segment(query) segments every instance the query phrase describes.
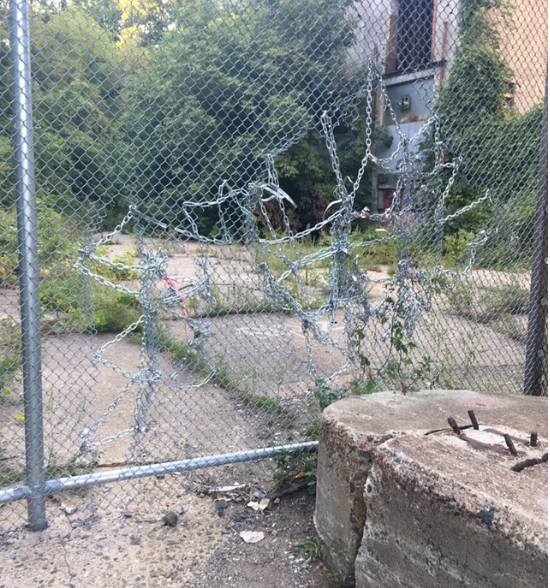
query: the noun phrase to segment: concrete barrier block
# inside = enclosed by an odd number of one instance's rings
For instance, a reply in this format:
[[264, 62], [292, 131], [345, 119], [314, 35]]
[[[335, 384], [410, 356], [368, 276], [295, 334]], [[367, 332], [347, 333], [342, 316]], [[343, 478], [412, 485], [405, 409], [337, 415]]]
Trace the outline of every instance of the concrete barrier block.
[[[541, 463], [517, 472], [510, 470], [511, 466], [547, 452], [547, 440], [540, 438], [538, 450], [533, 451], [516, 440], [518, 455], [512, 457], [502, 439], [493, 445], [494, 449], [476, 449], [451, 433], [441, 436], [405, 435], [379, 446], [364, 489], [367, 508], [365, 529], [355, 568], [357, 588], [394, 588], [398, 586], [412, 588], [469, 587], [476, 588], [545, 588], [548, 582], [548, 463]], [[512, 431], [514, 438], [528, 437], [524, 433]]]
[[434, 429], [447, 427], [447, 416], [455, 416], [461, 425], [469, 423], [467, 411], [474, 409], [480, 423], [500, 423], [513, 422], [518, 430], [537, 430], [541, 436], [547, 436], [547, 399], [484, 394], [468, 391], [452, 391], [434, 390], [411, 393], [405, 396], [389, 392], [383, 392], [364, 397], [350, 397], [337, 402], [327, 408], [323, 413], [320, 426], [318, 474], [315, 523], [329, 568], [342, 580], [353, 582], [355, 574], [355, 562], [366, 520], [366, 508], [363, 492], [378, 446], [408, 432], [424, 433]]

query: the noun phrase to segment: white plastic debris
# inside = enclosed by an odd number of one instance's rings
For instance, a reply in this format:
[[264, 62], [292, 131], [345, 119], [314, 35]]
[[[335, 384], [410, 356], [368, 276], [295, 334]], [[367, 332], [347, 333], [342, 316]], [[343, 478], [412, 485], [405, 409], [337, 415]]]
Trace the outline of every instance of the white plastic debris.
[[67, 504], [63, 504], [61, 507], [61, 509], [65, 514], [70, 515], [74, 514], [77, 510], [77, 507], [73, 505]]
[[270, 500], [266, 498], [264, 499], [263, 499], [259, 502], [254, 501], [250, 501], [247, 505], [247, 506], [255, 511], [264, 513], [262, 512], [267, 509], [268, 509], [270, 504]]

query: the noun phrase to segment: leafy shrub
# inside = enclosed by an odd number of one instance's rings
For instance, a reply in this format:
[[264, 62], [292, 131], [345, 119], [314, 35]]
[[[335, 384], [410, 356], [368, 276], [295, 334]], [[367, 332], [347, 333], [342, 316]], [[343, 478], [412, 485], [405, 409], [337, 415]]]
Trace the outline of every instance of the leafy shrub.
[[469, 249], [468, 245], [475, 241], [475, 235], [471, 232], [460, 228], [457, 233], [449, 235], [444, 238], [443, 251], [443, 256], [444, 262], [447, 267], [455, 267], [461, 263], [467, 262], [469, 258]]
[[19, 328], [15, 328], [14, 321], [9, 318], [0, 320], [0, 404], [10, 399], [12, 392], [10, 385], [22, 362], [21, 349], [21, 332]]
[[[92, 297], [93, 305], [93, 327], [100, 333], [119, 333], [123, 331], [133, 323], [137, 321], [141, 315], [137, 301], [133, 296], [119, 292], [110, 287], [94, 285]], [[140, 323], [133, 332], [142, 332], [142, 326]]]
[[[57, 270], [63, 266], [67, 266], [69, 261], [75, 258], [78, 237], [79, 237], [78, 227], [67, 218], [51, 209], [47, 204], [38, 199], [37, 206], [38, 261], [42, 278], [47, 277], [52, 270]], [[13, 284], [18, 273], [18, 251], [17, 216], [15, 208], [8, 209], [0, 208], [0, 250], [2, 254], [0, 258], [0, 287], [6, 279], [9, 284]]]

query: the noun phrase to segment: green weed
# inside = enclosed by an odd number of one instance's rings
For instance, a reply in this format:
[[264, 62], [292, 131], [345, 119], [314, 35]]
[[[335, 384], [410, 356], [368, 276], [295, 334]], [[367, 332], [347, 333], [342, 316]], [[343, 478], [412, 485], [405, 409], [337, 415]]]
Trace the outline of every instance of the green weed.
[[321, 548], [317, 539], [304, 539], [294, 542], [294, 547], [303, 548], [306, 554], [306, 557], [304, 563], [309, 566], [313, 561], [322, 559]]
[[273, 457], [276, 467], [274, 474], [274, 481], [277, 488], [280, 489], [287, 487], [294, 483], [304, 483], [311, 492], [314, 492], [316, 488], [317, 472], [317, 453], [310, 453], [305, 451], [299, 452], [280, 450], [275, 453]]
[[18, 372], [22, 363], [21, 346], [21, 332], [12, 319], [8, 318], [0, 320], [0, 405], [12, 401], [15, 396], [10, 386], [14, 378]]
[[490, 326], [495, 331], [523, 344], [527, 343], [528, 334], [527, 327], [527, 323], [510, 314], [505, 314], [500, 317], [501, 318]]
[[[120, 333], [133, 323], [142, 315], [137, 300], [131, 295], [119, 292], [107, 286], [99, 285], [94, 284], [92, 291], [93, 317], [93, 321], [91, 325], [98, 333]], [[134, 332], [140, 333], [143, 327], [142, 325], [138, 325]]]
[[318, 379], [312, 391], [315, 399], [317, 400], [319, 407], [322, 411], [336, 401], [346, 395], [346, 390], [344, 387], [334, 388], [328, 385], [322, 379]]
[[96, 249], [95, 253], [97, 257], [105, 258], [107, 262], [93, 261], [89, 268], [91, 272], [114, 282], [118, 282], [126, 280], [135, 280], [139, 278], [139, 272], [134, 267], [135, 263], [136, 252], [128, 249], [125, 249], [122, 255], [117, 255], [111, 260], [106, 257], [109, 250], [107, 246], [103, 246]]
[[193, 297], [186, 300], [186, 307], [189, 315], [195, 318], [210, 317], [216, 317], [221, 315], [238, 314], [249, 314], [265, 312], [276, 312], [281, 311], [281, 306], [278, 302], [261, 293], [257, 287], [253, 287], [233, 284], [231, 285], [222, 285], [218, 286], [212, 285], [209, 290], [209, 296], [206, 298]]
[[[50, 454], [45, 470], [45, 480], [89, 474], [93, 473], [96, 469], [99, 462], [99, 455], [93, 452], [91, 461], [84, 461], [80, 455], [72, 457], [65, 461], [61, 461], [59, 457], [55, 454]], [[3, 484], [7, 486], [24, 483], [26, 478], [26, 474], [24, 468], [10, 466], [4, 458], [5, 461], [0, 461], [0, 478]]]

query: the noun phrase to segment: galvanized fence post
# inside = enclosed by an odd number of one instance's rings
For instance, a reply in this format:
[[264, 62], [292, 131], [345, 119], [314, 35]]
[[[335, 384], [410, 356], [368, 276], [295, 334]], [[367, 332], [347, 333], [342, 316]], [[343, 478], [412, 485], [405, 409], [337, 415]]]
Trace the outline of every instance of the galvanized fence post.
[[539, 396], [544, 395], [548, 382], [547, 370], [548, 334], [548, 266], [547, 258], [548, 254], [548, 77], [547, 75], [539, 165], [539, 172], [537, 180], [537, 202], [533, 261], [531, 277], [531, 286], [524, 386], [524, 394]]
[[44, 480], [44, 456], [40, 325], [37, 217], [34, 160], [31, 91], [30, 24], [28, 0], [11, 0], [10, 12], [13, 104], [15, 132], [14, 136], [18, 226], [20, 304], [21, 314], [25, 429], [26, 473], [26, 482], [30, 492], [28, 498], [28, 521], [31, 529], [36, 531], [44, 529], [47, 525], [45, 507]]

